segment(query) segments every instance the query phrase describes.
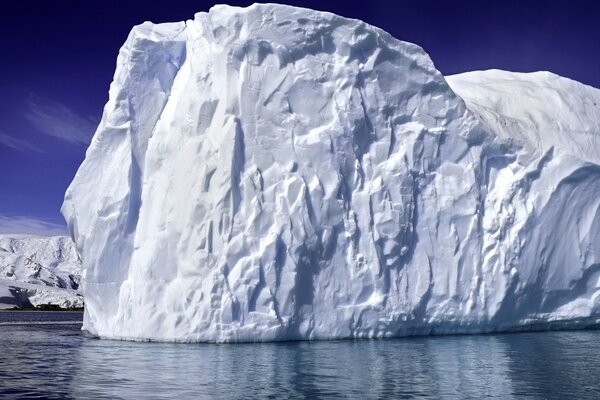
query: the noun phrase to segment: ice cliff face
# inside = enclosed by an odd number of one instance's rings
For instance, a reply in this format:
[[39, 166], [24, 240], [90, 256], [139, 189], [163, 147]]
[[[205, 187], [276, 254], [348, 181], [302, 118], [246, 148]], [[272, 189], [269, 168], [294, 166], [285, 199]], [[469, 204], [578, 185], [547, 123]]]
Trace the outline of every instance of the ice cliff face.
[[74, 244], [69, 237], [30, 237], [10, 235], [0, 235], [0, 308], [15, 308], [32, 307], [44, 305], [54, 305], [64, 308], [83, 307], [83, 300], [80, 289], [81, 271], [81, 263]]
[[600, 317], [598, 247], [600, 230], [596, 215], [600, 201], [598, 154], [600, 95], [597, 90], [547, 74], [519, 75], [496, 71], [451, 77], [448, 84], [421, 47], [400, 41], [365, 23], [315, 11], [275, 5], [254, 5], [246, 9], [218, 6], [184, 23], [135, 26], [120, 53], [104, 116], [81, 167], [67, 193], [63, 210], [84, 261], [85, 329], [101, 337], [185, 341], [245, 341], [395, 336], [408, 334], [495, 331], [546, 323], [592, 324]]

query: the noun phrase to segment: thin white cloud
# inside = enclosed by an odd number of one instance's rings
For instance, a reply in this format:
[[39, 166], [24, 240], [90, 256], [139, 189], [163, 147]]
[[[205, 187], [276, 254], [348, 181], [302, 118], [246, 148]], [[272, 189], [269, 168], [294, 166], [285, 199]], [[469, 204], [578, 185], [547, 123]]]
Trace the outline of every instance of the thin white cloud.
[[59, 224], [43, 220], [25, 216], [10, 216], [0, 215], [0, 234], [18, 235], [47, 236], [57, 236], [68, 235], [69, 233], [66, 226]]
[[31, 93], [28, 97], [28, 110], [23, 114], [40, 133], [46, 134], [70, 143], [83, 146], [88, 145], [98, 123], [91, 117], [86, 117], [82, 116], [70, 108], [60, 103], [47, 99], [43, 99]]
[[0, 132], [0, 145], [2, 145], [21, 152], [26, 153], [36, 152], [37, 153], [44, 153], [44, 151], [40, 148], [31, 143], [14, 137], [1, 131]]

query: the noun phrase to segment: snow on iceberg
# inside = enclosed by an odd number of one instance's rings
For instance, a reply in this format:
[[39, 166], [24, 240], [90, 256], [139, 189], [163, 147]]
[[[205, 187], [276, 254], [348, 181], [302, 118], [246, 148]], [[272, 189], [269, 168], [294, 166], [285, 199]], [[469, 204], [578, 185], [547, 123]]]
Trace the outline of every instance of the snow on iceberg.
[[121, 50], [105, 113], [84, 161], [68, 191], [62, 209], [84, 262], [85, 330], [101, 337], [140, 340], [191, 341], [247, 341], [382, 337], [415, 334], [499, 331], [550, 323], [589, 325], [600, 319], [599, 281], [600, 269], [596, 248], [600, 243], [600, 172], [598, 150], [600, 95], [598, 90], [548, 74], [514, 74], [497, 71], [458, 75], [445, 80], [422, 49], [363, 22], [326, 13], [280, 5], [254, 5], [245, 9], [219, 5], [187, 22], [135, 26]]

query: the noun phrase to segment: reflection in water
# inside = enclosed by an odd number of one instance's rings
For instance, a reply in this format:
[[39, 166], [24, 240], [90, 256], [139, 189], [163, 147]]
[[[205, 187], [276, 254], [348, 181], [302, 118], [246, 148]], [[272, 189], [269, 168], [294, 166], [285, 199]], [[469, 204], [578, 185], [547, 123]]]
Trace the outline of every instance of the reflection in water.
[[16, 397], [57, 393], [64, 397], [89, 398], [406, 398], [510, 398], [517, 397], [538, 398], [598, 398], [600, 394], [600, 331], [532, 333], [525, 334], [407, 338], [394, 340], [279, 343], [231, 345], [134, 343], [84, 338], [75, 325], [4, 326], [0, 325], [0, 397], [11, 393]]
[[510, 364], [510, 378], [514, 385], [513, 393], [536, 398], [580, 398], [600, 399], [600, 331], [572, 331], [521, 335], [518, 341], [510, 335], [497, 336], [506, 346], [506, 357]]
[[146, 395], [187, 397], [202, 396], [218, 398], [281, 397], [305, 398], [324, 397], [374, 398], [412, 396], [436, 398], [447, 396], [480, 398], [484, 395], [502, 397], [511, 391], [506, 362], [496, 339], [491, 337], [490, 347], [472, 337], [453, 337], [444, 339], [436, 338], [371, 341], [261, 344], [249, 345], [181, 345], [147, 344], [90, 340], [85, 340], [79, 350], [77, 373], [71, 391], [76, 397], [97, 396], [137, 398]]

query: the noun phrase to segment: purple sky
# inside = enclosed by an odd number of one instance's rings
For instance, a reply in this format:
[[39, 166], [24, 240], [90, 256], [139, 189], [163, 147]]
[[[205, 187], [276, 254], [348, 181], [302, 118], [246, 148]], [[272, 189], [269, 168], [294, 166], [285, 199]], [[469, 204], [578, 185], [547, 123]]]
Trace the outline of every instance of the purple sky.
[[[191, 19], [195, 12], [208, 10], [214, 2], [196, 1], [57, 0], [49, 2], [4, 0], [0, 14], [0, 213], [0, 232], [50, 234], [66, 232], [59, 210], [65, 190], [83, 159], [88, 142], [101, 116], [103, 106], [106, 101], [118, 51], [132, 26], [147, 20], [163, 22]], [[289, 4], [319, 9], [362, 20], [385, 29], [398, 39], [414, 42], [427, 51], [440, 71], [446, 75], [473, 70], [497, 68], [523, 72], [545, 70], [600, 88], [600, 1], [434, 1], [315, 1], [283, 1]], [[232, 1], [236, 5], [248, 5], [253, 2]]]

